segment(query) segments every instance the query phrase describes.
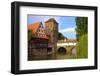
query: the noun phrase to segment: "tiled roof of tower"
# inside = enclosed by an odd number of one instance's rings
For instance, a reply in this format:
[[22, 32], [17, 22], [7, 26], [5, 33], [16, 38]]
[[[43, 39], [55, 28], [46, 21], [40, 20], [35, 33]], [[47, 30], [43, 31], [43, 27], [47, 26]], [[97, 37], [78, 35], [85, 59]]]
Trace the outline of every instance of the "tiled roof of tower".
[[45, 23], [50, 22], [56, 22], [54, 23], [58, 24], [56, 20], [54, 18], [50, 18], [50, 19], [45, 22]]
[[[41, 22], [38, 22], [28, 25], [28, 30], [32, 30], [32, 32], [34, 35], [37, 31], [39, 27], [40, 29], [40, 26], [43, 24]], [[35, 36], [35, 38], [42, 38], [47, 39], [49, 38], [45, 35], [46, 36]]]

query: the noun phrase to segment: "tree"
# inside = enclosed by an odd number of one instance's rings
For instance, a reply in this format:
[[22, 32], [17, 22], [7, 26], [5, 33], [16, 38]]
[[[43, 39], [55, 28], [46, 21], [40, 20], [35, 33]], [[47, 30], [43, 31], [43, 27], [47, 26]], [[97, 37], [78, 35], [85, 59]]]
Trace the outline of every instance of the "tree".
[[80, 41], [76, 44], [77, 54], [77, 58], [87, 58], [88, 56], [88, 38], [87, 34], [83, 35], [82, 35], [79, 40]]
[[62, 33], [58, 32], [58, 40], [62, 40], [66, 38], [67, 39]]
[[87, 34], [88, 30], [88, 17], [76, 17], [76, 27], [77, 25], [76, 32], [76, 36], [78, 40], [82, 35]]
[[86, 17], [76, 17], [76, 27], [77, 25], [76, 30], [76, 36], [78, 41], [76, 45], [77, 54], [77, 58], [87, 58], [88, 56], [88, 18]]
[[32, 38], [32, 30], [28, 30], [28, 42], [30, 42]]

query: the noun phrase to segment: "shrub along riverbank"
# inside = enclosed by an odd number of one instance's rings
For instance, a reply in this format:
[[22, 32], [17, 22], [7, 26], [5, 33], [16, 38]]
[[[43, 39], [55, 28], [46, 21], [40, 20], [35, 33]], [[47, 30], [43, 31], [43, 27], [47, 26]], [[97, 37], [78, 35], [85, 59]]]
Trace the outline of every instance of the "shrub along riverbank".
[[87, 58], [88, 56], [88, 35], [86, 34], [84, 35], [83, 35], [80, 37], [78, 42], [76, 46], [77, 52], [77, 58]]

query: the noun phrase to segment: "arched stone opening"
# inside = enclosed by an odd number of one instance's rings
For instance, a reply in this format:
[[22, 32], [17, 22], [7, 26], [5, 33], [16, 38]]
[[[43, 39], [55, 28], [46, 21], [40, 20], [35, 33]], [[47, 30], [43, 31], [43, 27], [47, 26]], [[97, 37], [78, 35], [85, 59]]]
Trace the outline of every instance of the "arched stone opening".
[[77, 51], [75, 47], [74, 46], [71, 50], [71, 54], [76, 55], [77, 53]]
[[61, 46], [58, 50], [58, 54], [63, 54], [63, 55], [67, 53], [67, 52], [66, 48], [62, 47]]

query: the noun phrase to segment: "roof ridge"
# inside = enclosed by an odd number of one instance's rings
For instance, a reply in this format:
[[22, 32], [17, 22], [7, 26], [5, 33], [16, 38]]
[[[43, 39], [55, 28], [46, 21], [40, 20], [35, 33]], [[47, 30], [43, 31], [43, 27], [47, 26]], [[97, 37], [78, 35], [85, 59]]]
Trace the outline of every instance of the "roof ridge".
[[45, 22], [45, 23], [53, 21], [58, 24], [55, 18], [51, 18], [46, 21]]

